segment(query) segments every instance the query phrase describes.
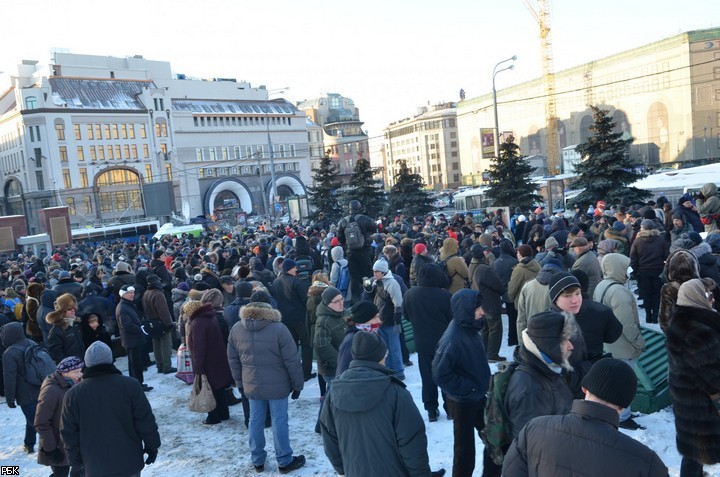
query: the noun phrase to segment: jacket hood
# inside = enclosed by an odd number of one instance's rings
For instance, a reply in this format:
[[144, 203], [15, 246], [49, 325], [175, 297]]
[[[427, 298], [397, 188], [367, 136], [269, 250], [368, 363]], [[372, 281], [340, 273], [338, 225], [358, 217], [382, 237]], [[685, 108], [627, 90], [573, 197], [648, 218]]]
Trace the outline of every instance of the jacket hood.
[[173, 288], [171, 292], [172, 296], [171, 297], [172, 301], [179, 301], [184, 299], [188, 296], [188, 292], [177, 288]]
[[627, 282], [627, 270], [630, 264], [630, 258], [622, 254], [616, 253], [605, 254], [601, 266], [603, 277], [617, 282], [623, 284]]
[[525, 257], [516, 265], [520, 267], [526, 268], [532, 272], [537, 273], [541, 270], [541, 266], [536, 260], [531, 257]]
[[[244, 306], [240, 310], [240, 317], [243, 322], [250, 321], [266, 321], [273, 322], [271, 321], [280, 322], [281, 320], [281, 313], [269, 304], [262, 302], [251, 302]], [[249, 329], [247, 325], [245, 326]]]
[[390, 375], [391, 371], [378, 363], [373, 363], [369, 361], [353, 360], [347, 370], [337, 379], [333, 381], [333, 405], [345, 412], [361, 413], [370, 411], [386, 398], [386, 394], [394, 379]]
[[340, 246], [336, 246], [331, 249], [331, 256], [334, 262], [335, 261], [339, 261], [339, 260], [344, 258], [344, 251], [342, 247]]
[[426, 264], [420, 268], [418, 275], [418, 286], [435, 287], [441, 288], [443, 286], [444, 276], [445, 275], [442, 269], [437, 264]]
[[701, 189], [701, 192], [705, 198], [708, 198], [717, 194], [717, 185], [714, 183], [710, 182], [703, 185]]
[[699, 259], [703, 255], [712, 253], [712, 249], [710, 245], [705, 242], [701, 242], [701, 243], [691, 248], [690, 251], [695, 257]]
[[540, 284], [544, 285], [548, 285], [551, 278], [554, 274], [559, 272], [559, 270], [552, 268], [541, 268], [537, 275], [536, 279]]
[[327, 289], [329, 285], [319, 282], [323, 284], [321, 285], [316, 285], [314, 284], [308, 288], [308, 296], [313, 296], [320, 295]]
[[505, 239], [500, 242], [499, 247], [501, 254], [511, 255], [511, 256], [515, 257], [515, 250], [511, 241], [506, 239]]
[[458, 244], [457, 240], [451, 237], [447, 237], [449, 238], [444, 239], [443, 244], [440, 250], [441, 256], [445, 257], [449, 257], [458, 253]]
[[50, 308], [54, 308], [54, 303], [58, 296], [58, 292], [51, 289], [47, 289], [42, 292], [40, 300], [41, 305]]
[[453, 319], [458, 326], [470, 326], [474, 324], [475, 311], [478, 305], [479, 292], [471, 289], [461, 289], [452, 296], [451, 303], [451, 308]]
[[0, 340], [5, 348], [7, 348], [12, 345], [23, 341], [25, 337], [22, 323], [18, 322], [13, 322], [7, 324], [0, 329]]
[[660, 235], [660, 233], [658, 229], [651, 229], [649, 230], [641, 230], [637, 233], [636, 238], [643, 238], [647, 240]]

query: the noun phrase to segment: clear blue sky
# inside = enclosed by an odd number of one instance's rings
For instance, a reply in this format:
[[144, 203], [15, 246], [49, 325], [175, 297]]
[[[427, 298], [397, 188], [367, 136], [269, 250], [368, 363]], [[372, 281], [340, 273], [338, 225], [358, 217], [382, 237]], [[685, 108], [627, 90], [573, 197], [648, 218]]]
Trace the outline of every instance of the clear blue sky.
[[[260, 3], [237, 0], [127, 0], [119, 2], [37, 0], [33, 2], [11, 2], [3, 6], [4, 25], [0, 32], [0, 70], [8, 70], [20, 59], [50, 60], [50, 48], [65, 48], [74, 53], [125, 56], [140, 54], [149, 59], [171, 61], [174, 71], [198, 77], [234, 77], [271, 88], [291, 86], [285, 97], [293, 101], [311, 98], [325, 92], [336, 92], [355, 100], [371, 136], [380, 134], [387, 123], [414, 115], [418, 105], [457, 100], [460, 87], [471, 97], [489, 92], [493, 65], [501, 60], [518, 54], [515, 70], [498, 76], [498, 88], [540, 76], [539, 28], [521, 0], [406, 0], [328, 1], [270, 0]], [[714, 0], [605, 0], [601, 2], [554, 0], [552, 10], [555, 67], [556, 71], [690, 30], [720, 26], [720, 1]]]

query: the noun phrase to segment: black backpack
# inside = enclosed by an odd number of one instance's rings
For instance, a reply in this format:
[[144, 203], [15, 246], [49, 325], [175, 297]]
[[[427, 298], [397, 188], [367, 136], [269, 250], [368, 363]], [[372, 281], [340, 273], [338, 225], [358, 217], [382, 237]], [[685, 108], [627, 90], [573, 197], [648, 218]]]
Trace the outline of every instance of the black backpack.
[[359, 224], [354, 220], [349, 222], [346, 226], [344, 230], [345, 240], [347, 247], [351, 250], [355, 250], [363, 248], [365, 240], [364, 239], [364, 235], [361, 230]]
[[297, 273], [296, 276], [301, 279], [308, 282], [311, 280], [314, 267], [314, 263], [311, 257], [306, 255], [303, 255], [295, 257], [295, 261], [297, 269]]
[[32, 385], [40, 386], [46, 377], [56, 371], [56, 365], [46, 349], [41, 344], [33, 343], [23, 350], [21, 346], [16, 344], [10, 346], [23, 351], [24, 371], [25, 381]]

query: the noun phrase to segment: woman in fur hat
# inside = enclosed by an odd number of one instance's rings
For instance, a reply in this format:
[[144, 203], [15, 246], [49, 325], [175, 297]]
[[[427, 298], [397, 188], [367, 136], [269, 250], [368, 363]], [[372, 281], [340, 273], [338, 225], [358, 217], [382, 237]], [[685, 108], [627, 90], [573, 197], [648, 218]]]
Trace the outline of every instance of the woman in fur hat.
[[40, 304], [40, 296], [44, 290], [44, 285], [40, 283], [30, 283], [27, 288], [27, 297], [22, 310], [22, 319], [25, 329], [26, 334], [29, 338], [38, 343], [43, 343], [43, 336], [37, 320], [38, 311]]
[[55, 362], [58, 363], [67, 357], [74, 356], [84, 356], [85, 349], [79, 324], [81, 320], [74, 314], [77, 307], [77, 302], [74, 296], [68, 292], [59, 296], [55, 302], [54, 311], [47, 314], [46, 319], [47, 323], [52, 325], [48, 337], [48, 349], [49, 353]]

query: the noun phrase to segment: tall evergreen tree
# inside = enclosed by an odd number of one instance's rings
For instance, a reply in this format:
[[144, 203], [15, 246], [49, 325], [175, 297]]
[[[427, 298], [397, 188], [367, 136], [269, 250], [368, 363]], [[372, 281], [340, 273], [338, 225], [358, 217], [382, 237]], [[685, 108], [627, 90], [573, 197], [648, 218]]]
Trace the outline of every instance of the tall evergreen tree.
[[423, 189], [425, 185], [422, 178], [419, 174], [412, 173], [407, 166], [406, 161], [400, 161], [400, 169], [395, 176], [395, 183], [392, 187], [388, 195], [388, 206], [389, 214], [392, 215], [399, 211], [410, 216], [423, 215], [433, 210], [431, 195]]
[[592, 105], [594, 123], [589, 129], [594, 133], [591, 137], [577, 146], [575, 150], [581, 155], [582, 159], [574, 168], [574, 172], [580, 176], [572, 187], [585, 190], [576, 198], [578, 202], [594, 203], [599, 200], [603, 200], [610, 204], [630, 203], [647, 198], [652, 194], [648, 191], [629, 186], [646, 175], [636, 172], [627, 152], [628, 147], [635, 139], [622, 139], [622, 133], [613, 132], [614, 124], [608, 110], [604, 110]]
[[519, 146], [515, 144], [513, 136], [509, 136], [499, 147], [499, 157], [492, 161], [489, 170], [490, 184], [487, 194], [497, 206], [508, 206], [513, 210], [516, 206], [526, 210], [534, 203], [544, 201], [543, 197], [536, 193], [538, 186], [529, 178], [534, 169], [520, 153]]
[[342, 200], [345, 205], [352, 200], [358, 200], [362, 205], [366, 214], [372, 218], [378, 217], [384, 208], [386, 203], [385, 193], [379, 180], [374, 179], [374, 173], [367, 159], [361, 158], [357, 160], [347, 191], [343, 195]]
[[313, 169], [315, 187], [308, 187], [309, 195], [309, 203], [317, 209], [309, 215], [311, 219], [317, 220], [320, 212], [324, 213], [326, 218], [334, 222], [338, 220], [342, 215], [342, 210], [339, 201], [338, 189], [341, 187], [341, 182], [337, 179], [337, 175], [339, 168], [333, 164], [329, 156], [324, 156], [321, 161], [318, 169]]

